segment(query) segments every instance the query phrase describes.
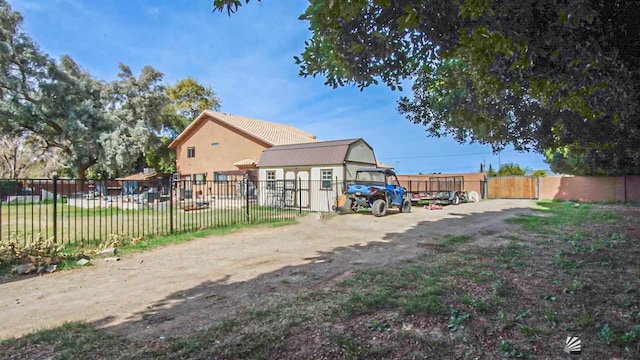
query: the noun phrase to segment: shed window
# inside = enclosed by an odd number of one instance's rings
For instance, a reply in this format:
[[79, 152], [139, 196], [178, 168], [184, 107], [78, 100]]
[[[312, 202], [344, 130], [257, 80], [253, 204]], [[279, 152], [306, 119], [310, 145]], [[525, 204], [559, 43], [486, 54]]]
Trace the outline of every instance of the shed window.
[[331, 182], [333, 175], [333, 171], [330, 169], [322, 169], [321, 172], [321, 189], [325, 190], [329, 189], [330, 190], [332, 186], [331, 187]]
[[187, 150], [187, 158], [194, 158], [195, 156], [195, 147], [188, 147]]
[[267, 189], [275, 189], [276, 177], [276, 172], [274, 171], [266, 171], [266, 181]]

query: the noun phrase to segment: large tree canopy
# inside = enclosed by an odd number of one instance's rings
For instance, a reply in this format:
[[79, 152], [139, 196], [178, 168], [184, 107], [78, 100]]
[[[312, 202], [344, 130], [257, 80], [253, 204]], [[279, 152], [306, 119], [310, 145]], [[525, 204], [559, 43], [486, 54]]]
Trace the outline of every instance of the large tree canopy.
[[21, 28], [22, 18], [19, 13], [13, 11], [5, 0], [0, 0], [0, 129], [7, 139], [16, 142], [13, 150], [22, 151], [27, 148], [24, 144], [37, 144], [42, 148], [65, 159], [65, 171], [83, 179], [88, 169], [108, 177], [129, 173], [146, 160], [152, 166], [158, 166], [160, 171], [172, 171], [175, 167], [175, 154], [165, 146], [204, 108], [218, 109], [220, 105], [211, 88], [200, 84], [191, 78], [180, 81], [173, 87], [162, 85], [163, 74], [150, 66], [145, 66], [136, 77], [128, 66], [121, 64], [117, 80], [106, 82], [97, 80], [66, 55], [57, 62], [41, 51]]
[[121, 64], [120, 68], [119, 79], [105, 85], [107, 104], [105, 111], [107, 117], [112, 120], [113, 126], [111, 130], [100, 134], [100, 144], [104, 151], [105, 155], [99, 165], [100, 170], [109, 175], [118, 175], [131, 172], [139, 158], [149, 149], [153, 149], [161, 144], [157, 134], [163, 128], [163, 111], [169, 103], [165, 88], [161, 83], [163, 74], [149, 66], [145, 66], [138, 77], [135, 77], [128, 66]]
[[[211, 109], [216, 111], [220, 110], [221, 103], [210, 86], [206, 86], [199, 83], [193, 77], [188, 77], [179, 81], [173, 86], [167, 88], [167, 94], [172, 102], [168, 110], [186, 119], [192, 120], [196, 118], [202, 111]], [[180, 130], [181, 132], [184, 128], [184, 125]]]
[[174, 85], [166, 88], [166, 92], [169, 102], [162, 115], [162, 127], [160, 131], [155, 133], [158, 137], [154, 139], [153, 146], [148, 147], [144, 155], [144, 162], [158, 171], [162, 173], [172, 173], [176, 171], [176, 154], [174, 150], [168, 148], [168, 146], [203, 110], [220, 110], [221, 103], [211, 87], [201, 84], [193, 78], [189, 77], [179, 81]]
[[[405, 81], [412, 80], [413, 96], [400, 98], [398, 110], [415, 123], [424, 125], [433, 136], [451, 135], [460, 142], [471, 141], [492, 145], [496, 152], [509, 144], [520, 150], [532, 150], [546, 154], [553, 170], [581, 174], [640, 174], [640, 23], [636, 20], [640, 12], [640, 2], [619, 0], [442, 0], [438, 1], [418, 0], [310, 0], [309, 7], [300, 18], [309, 22], [312, 35], [302, 55], [296, 58], [302, 76], [325, 76], [327, 85], [334, 87], [353, 84], [363, 88], [381, 81], [392, 89], [400, 88]], [[217, 10], [233, 12], [249, 0], [213, 0]]]
[[0, 0], [0, 124], [3, 132], [18, 134], [26, 132], [44, 142], [46, 148], [59, 148], [67, 159], [69, 166], [82, 175], [88, 168], [96, 163], [101, 153], [100, 146], [97, 141], [100, 134], [109, 130], [111, 122], [103, 110], [103, 84], [95, 80], [85, 72], [69, 57], [65, 56], [57, 63], [44, 54], [20, 27], [22, 19], [18, 12], [13, 12], [5, 1]]

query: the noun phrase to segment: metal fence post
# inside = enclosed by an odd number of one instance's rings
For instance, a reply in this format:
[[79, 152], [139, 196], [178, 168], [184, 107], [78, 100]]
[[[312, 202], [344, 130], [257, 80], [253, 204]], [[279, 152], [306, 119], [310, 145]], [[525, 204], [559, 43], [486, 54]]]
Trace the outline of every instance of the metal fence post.
[[483, 199], [488, 199], [489, 197], [489, 178], [488, 178], [483, 181], [483, 191], [484, 191], [483, 195]]
[[[169, 224], [170, 230], [170, 234], [174, 234], [174, 222], [173, 209], [174, 203], [173, 201], [174, 187], [176, 183], [172, 177], [170, 185], [169, 200], [169, 220], [170, 226]], [[176, 194], [177, 196], [177, 191]]]
[[301, 182], [301, 178], [298, 178], [298, 193], [299, 211], [299, 215], [301, 215], [302, 209], [302, 193]]
[[250, 189], [248, 176], [245, 176], [244, 180], [245, 182], [245, 193], [246, 213], [246, 222], [250, 224], [250, 212], [249, 193]]
[[57, 186], [58, 177], [59, 176], [55, 175], [52, 177], [53, 187], [53, 216], [52, 214], [53, 222], [53, 242], [57, 244], [57, 199], [58, 195]]
[[337, 210], [337, 209], [339, 202], [339, 190], [338, 192], [339, 182], [337, 175], [335, 178], [335, 189], [336, 193], [335, 202], [335, 206], [336, 208], [332, 210]]

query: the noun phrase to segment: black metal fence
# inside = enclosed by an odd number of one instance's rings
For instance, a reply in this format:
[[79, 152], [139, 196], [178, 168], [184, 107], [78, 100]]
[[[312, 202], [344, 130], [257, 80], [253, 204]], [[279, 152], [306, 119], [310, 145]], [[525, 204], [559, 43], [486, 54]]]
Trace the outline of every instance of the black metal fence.
[[311, 180], [283, 180], [251, 181], [247, 178], [236, 181], [208, 181], [160, 179], [148, 180], [117, 180], [95, 181], [56, 178], [52, 179], [36, 179], [0, 180], [0, 240], [10, 240], [26, 245], [41, 237], [51, 238], [58, 243], [98, 244], [115, 236], [140, 237], [159, 236], [210, 228], [278, 221], [292, 219], [308, 211], [332, 211], [335, 198], [342, 191], [344, 184], [333, 181]]

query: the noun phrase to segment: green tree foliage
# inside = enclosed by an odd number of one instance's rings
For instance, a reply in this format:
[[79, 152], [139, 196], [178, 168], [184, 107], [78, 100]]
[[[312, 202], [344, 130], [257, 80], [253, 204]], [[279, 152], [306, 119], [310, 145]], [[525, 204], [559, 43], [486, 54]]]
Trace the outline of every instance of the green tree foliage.
[[190, 78], [180, 81], [173, 88], [162, 85], [163, 74], [149, 66], [145, 66], [136, 77], [128, 66], [121, 64], [117, 80], [109, 82], [100, 81], [84, 70], [67, 55], [56, 62], [43, 53], [21, 28], [22, 18], [5, 0], [0, 0], [0, 129], [4, 135], [19, 139], [28, 134], [29, 143], [23, 142], [13, 149], [23, 150], [25, 144], [37, 144], [57, 159], [64, 159], [65, 168], [61, 171], [83, 179], [90, 167], [92, 176], [114, 176], [128, 173], [146, 161], [160, 171], [175, 172], [175, 154], [165, 147], [204, 108], [218, 109], [220, 104], [210, 87], [203, 86]]
[[[190, 122], [196, 118], [203, 110], [220, 110], [221, 103], [210, 86], [206, 86], [199, 83], [191, 77], [188, 77], [179, 81], [173, 86], [167, 88], [167, 94], [171, 101], [168, 111]], [[189, 124], [185, 122], [178, 130], [179, 133]]]
[[547, 175], [547, 171], [543, 169], [538, 169], [533, 172], [531, 176], [534, 177], [546, 177]]
[[516, 164], [510, 163], [506, 164], [502, 164], [497, 174], [497, 176], [524, 176], [526, 172], [524, 169], [520, 168], [520, 166]]
[[138, 77], [135, 77], [129, 67], [120, 63], [120, 72], [117, 80], [106, 85], [106, 92], [108, 101], [106, 112], [110, 119], [114, 120], [113, 127], [110, 131], [101, 133], [100, 139], [105, 155], [99, 166], [100, 170], [112, 176], [131, 172], [138, 161], [149, 149], [154, 149], [163, 144], [158, 134], [163, 129], [163, 112], [169, 103], [165, 88], [161, 83], [163, 74], [149, 66], [145, 66]]
[[160, 137], [160, 144], [153, 148], [147, 149], [144, 155], [144, 163], [148, 166], [154, 168], [158, 173], [171, 174], [176, 172], [176, 154], [175, 150], [169, 148], [168, 146], [173, 140], [167, 137]]
[[102, 99], [103, 84], [95, 80], [66, 55], [57, 63], [41, 52], [37, 46], [20, 28], [22, 17], [11, 9], [5, 1], [0, 0], [0, 90], [0, 126], [4, 132], [18, 134], [27, 132], [43, 141], [46, 148], [61, 150], [69, 165], [81, 175], [89, 167], [96, 163], [100, 155], [99, 135], [109, 128], [111, 121], [102, 110], [104, 106]]
[[[581, 174], [640, 174], [640, 39], [639, 2], [619, 0], [493, 0], [436, 1], [414, 0], [312, 0], [300, 18], [309, 22], [312, 35], [301, 56], [296, 58], [302, 76], [325, 76], [327, 85], [334, 87], [352, 84], [362, 88], [382, 82], [392, 89], [400, 89], [407, 79], [412, 80], [413, 95], [401, 97], [398, 110], [415, 124], [423, 124], [432, 136], [450, 135], [461, 142], [472, 141], [491, 145], [496, 152], [509, 145], [519, 150], [545, 153], [553, 170]], [[232, 13], [249, 0], [213, 0], [215, 9]]]
[[489, 177], [493, 177], [497, 176], [497, 174], [493, 168], [491, 164], [490, 165], [487, 172], [487, 176]]
[[210, 86], [206, 86], [197, 82], [194, 78], [189, 77], [179, 81], [175, 85], [167, 87], [165, 92], [168, 98], [168, 106], [164, 108], [162, 115], [162, 130], [156, 133], [158, 136], [153, 143], [148, 146], [144, 154], [144, 163], [162, 173], [174, 173], [176, 170], [176, 152], [167, 147], [203, 110], [220, 110], [221, 103]]

